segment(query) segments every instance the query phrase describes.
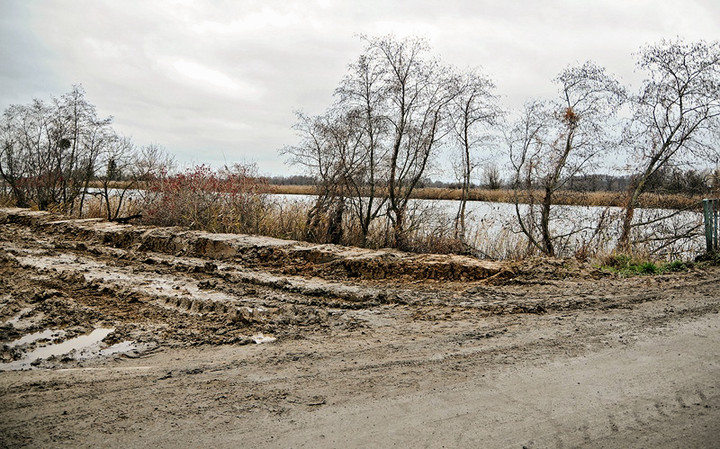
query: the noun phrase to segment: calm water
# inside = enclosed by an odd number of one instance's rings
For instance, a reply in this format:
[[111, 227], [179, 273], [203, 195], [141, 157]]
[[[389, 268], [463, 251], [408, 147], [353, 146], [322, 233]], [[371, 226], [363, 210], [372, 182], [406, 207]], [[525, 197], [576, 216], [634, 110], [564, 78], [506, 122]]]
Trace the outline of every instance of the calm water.
[[[622, 209], [615, 207], [577, 206], [554, 206], [551, 225], [554, 235], [572, 234], [560, 241], [560, 250], [569, 256], [584, 244], [589, 244], [609, 250], [615, 245], [620, 231]], [[466, 208], [466, 218], [467, 234], [479, 249], [495, 257], [501, 257], [501, 252], [525, 241], [518, 224], [515, 204], [477, 201], [469, 201]], [[639, 228], [637, 238], [647, 240], [645, 248], [649, 250], [659, 250], [664, 243], [661, 239], [693, 230], [689, 238], [681, 238], [671, 245], [661, 249], [661, 253], [688, 258], [693, 257], [704, 250], [704, 238], [701, 213], [653, 209], [637, 209], [634, 219], [635, 223], [654, 222], [658, 217], [672, 216]], [[460, 203], [454, 200], [412, 200], [411, 204], [422, 217], [419, 221], [431, 232], [441, 224], [452, 225]], [[315, 197], [306, 195], [272, 195], [277, 201], [311, 203]], [[520, 214], [524, 216], [529, 210], [528, 205], [520, 205]], [[604, 226], [597, 227], [602, 222]]]

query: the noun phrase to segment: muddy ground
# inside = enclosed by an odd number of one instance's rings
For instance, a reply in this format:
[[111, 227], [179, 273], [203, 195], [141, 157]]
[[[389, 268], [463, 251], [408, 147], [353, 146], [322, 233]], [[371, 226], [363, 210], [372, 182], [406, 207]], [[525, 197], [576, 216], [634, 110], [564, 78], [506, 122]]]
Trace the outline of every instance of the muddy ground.
[[[648, 277], [621, 278], [575, 262], [546, 260], [513, 264], [487, 263], [456, 256], [414, 256], [391, 251], [371, 251], [243, 236], [218, 235], [58, 217], [16, 209], [1, 209], [0, 214], [0, 447], [527, 447], [720, 447], [720, 268], [702, 265], [686, 272]], [[65, 343], [66, 351], [52, 351]]]

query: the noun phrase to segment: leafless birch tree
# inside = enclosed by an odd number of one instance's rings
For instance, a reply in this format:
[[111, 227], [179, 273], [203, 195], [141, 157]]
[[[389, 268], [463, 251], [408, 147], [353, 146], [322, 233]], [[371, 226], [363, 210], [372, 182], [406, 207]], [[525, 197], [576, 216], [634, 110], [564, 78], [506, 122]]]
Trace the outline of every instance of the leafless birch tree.
[[720, 42], [707, 43], [703, 42], [687, 43], [680, 40], [670, 41], [664, 40], [659, 43], [643, 49], [639, 55], [638, 66], [649, 74], [638, 94], [632, 97], [633, 118], [626, 130], [625, 143], [630, 150], [637, 170], [628, 190], [618, 247], [625, 252], [633, 244], [632, 231], [645, 225], [658, 222], [660, 217], [635, 221], [635, 209], [640, 205], [640, 199], [653, 175], [666, 167], [684, 164], [700, 164], [704, 161], [716, 161], [720, 149], [716, 140], [720, 126]]
[[461, 196], [455, 220], [455, 237], [464, 243], [466, 239], [466, 207], [470, 194], [470, 188], [476, 170], [483, 162], [488, 163], [491, 141], [490, 128], [494, 125], [498, 125], [498, 118], [501, 114], [496, 98], [493, 94], [494, 85], [490, 79], [476, 72], [468, 72], [458, 76], [453, 87], [456, 91], [452, 106], [452, 119], [454, 136], [458, 145], [459, 158], [455, 161], [456, 170], [459, 174], [461, 186]]
[[[511, 130], [508, 141], [511, 161], [514, 171], [515, 207], [519, 225], [532, 247], [549, 256], [556, 256], [556, 243], [565, 239], [579, 231], [570, 220], [565, 220], [562, 229], [555, 230], [552, 226], [555, 198], [558, 192], [565, 187], [569, 180], [588, 169], [600, 155], [606, 152], [613, 145], [608, 136], [609, 119], [624, 101], [624, 91], [616, 81], [606, 74], [604, 69], [588, 61], [581, 66], [565, 69], [555, 80], [560, 88], [560, 98], [551, 102], [535, 102], [527, 105], [522, 115]], [[523, 212], [521, 196], [528, 202], [527, 211]], [[539, 204], [536, 200], [534, 190], [538, 190]]]

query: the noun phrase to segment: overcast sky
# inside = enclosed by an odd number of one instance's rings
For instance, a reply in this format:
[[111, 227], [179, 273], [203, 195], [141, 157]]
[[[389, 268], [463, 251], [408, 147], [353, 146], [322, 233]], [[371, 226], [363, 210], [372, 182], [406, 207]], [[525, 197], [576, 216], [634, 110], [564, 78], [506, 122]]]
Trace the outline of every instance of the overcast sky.
[[318, 115], [331, 103], [333, 90], [363, 47], [357, 35], [425, 36], [443, 62], [461, 67], [479, 67], [494, 80], [506, 108], [517, 108], [527, 99], [551, 97], [555, 92], [551, 80], [566, 65], [592, 59], [628, 84], [638, 83], [632, 54], [645, 44], [679, 36], [689, 40], [720, 40], [720, 0], [444, 0], [440, 1], [344, 0], [234, 0], [0, 0], [0, 109], [15, 103], [27, 104], [34, 98], [46, 99], [68, 92], [73, 84], [82, 84], [101, 115], [114, 117], [114, 129], [141, 145], [155, 142], [165, 147], [183, 165], [206, 162], [216, 166], [242, 161], [257, 163], [262, 174], [296, 174], [298, 169], [286, 166], [276, 150], [297, 141], [292, 128], [295, 109]]

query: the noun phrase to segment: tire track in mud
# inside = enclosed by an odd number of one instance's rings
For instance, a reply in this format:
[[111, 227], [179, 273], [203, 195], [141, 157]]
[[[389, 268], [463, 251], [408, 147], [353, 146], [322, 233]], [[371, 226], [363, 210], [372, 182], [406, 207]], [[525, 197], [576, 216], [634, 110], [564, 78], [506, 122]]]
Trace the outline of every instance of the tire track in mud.
[[[142, 327], [147, 324], [154, 330], [192, 344], [209, 343], [247, 343], [253, 341], [245, 334], [262, 331], [274, 331], [280, 323], [286, 327], [311, 325], [320, 327], [327, 325], [328, 313], [308, 307], [273, 303], [269, 295], [248, 288], [242, 296], [200, 288], [197, 281], [174, 272], [162, 273], [147, 271], [137, 266], [118, 266], [83, 255], [63, 253], [45, 254], [22, 254], [22, 249], [14, 248], [15, 253], [4, 257], [16, 267], [5, 267], [8, 277], [22, 278], [36, 290], [45, 291], [40, 295], [55, 297], [35, 303], [22, 302], [14, 308], [38, 305], [39, 310], [58, 319], [57, 325], [113, 321], [112, 326]], [[114, 333], [122, 333], [122, 328]], [[44, 325], [50, 324], [47, 318]]]
[[[41, 325], [27, 329], [26, 334], [39, 328], [75, 328], [73, 336], [101, 325], [117, 329], [105, 341], [109, 343], [131, 340], [161, 345], [244, 344], [256, 342], [252, 337], [260, 333], [283, 339], [305, 338], [310, 335], [375, 329], [379, 326], [405, 326], [408, 330], [421, 329], [424, 323], [472, 322], [490, 316], [543, 315], [593, 310], [608, 311], [664, 301], [675, 292], [711, 298], [717, 285], [705, 277], [684, 276], [681, 289], [659, 278], [643, 280], [617, 280], [606, 276], [594, 282], [544, 278], [533, 283], [531, 279], [479, 282], [432, 281], [332, 279], [287, 275], [230, 258], [216, 259], [174, 255], [135, 248], [116, 247], [102, 239], [77, 240], [77, 236], [56, 232], [56, 226], [40, 227], [19, 223], [5, 223], [0, 238], [0, 255], [8, 278], [24, 279], [32, 301], [16, 300], [15, 312], [29, 306], [45, 316]], [[495, 327], [465, 328], [454, 335], [439, 337], [454, 350], [430, 359], [409, 355], [369, 363], [363, 369], [373, 373], [392, 368], [465, 364], [491, 353], [474, 354], [471, 348], [480, 341], [514, 336], [505, 324]], [[719, 310], [716, 301], [686, 309], [668, 307], [666, 312], [652, 318], [658, 327], [685, 314], [699, 315]], [[525, 347], [541, 347], [557, 344], [561, 341], [546, 340], [541, 342], [526, 342]], [[0, 343], [23, 335], [17, 333], [0, 335]], [[0, 307], [0, 318], [9, 318], [8, 307]], [[574, 338], [575, 333], [566, 331], [556, 339]], [[393, 307], [392, 317], [386, 315], [385, 306]]]

